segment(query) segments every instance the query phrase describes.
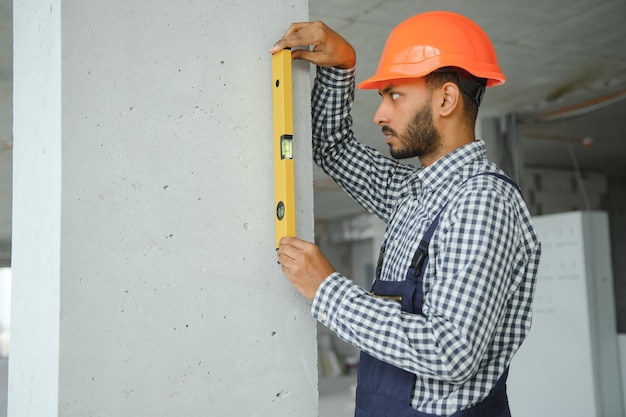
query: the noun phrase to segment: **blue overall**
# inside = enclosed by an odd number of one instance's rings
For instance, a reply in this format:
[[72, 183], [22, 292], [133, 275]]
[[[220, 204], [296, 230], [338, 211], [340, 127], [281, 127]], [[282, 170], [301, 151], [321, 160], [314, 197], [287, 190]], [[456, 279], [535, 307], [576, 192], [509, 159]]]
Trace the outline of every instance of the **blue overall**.
[[[409, 372], [377, 359], [364, 352], [361, 352], [357, 384], [355, 417], [438, 417], [418, 411], [411, 406], [411, 397], [415, 386], [416, 376]], [[433, 234], [438, 225], [443, 207], [424, 234], [408, 270], [404, 281], [380, 281], [380, 276], [385, 247], [381, 249], [376, 270], [376, 278], [371, 289], [372, 295], [399, 301], [402, 311], [414, 314], [422, 314], [423, 298], [423, 277], [428, 258], [428, 247]], [[485, 399], [472, 407], [454, 413], [452, 417], [510, 417], [506, 388], [507, 369]], [[506, 181], [519, 188], [509, 177], [496, 173], [487, 172], [476, 175], [493, 175]]]

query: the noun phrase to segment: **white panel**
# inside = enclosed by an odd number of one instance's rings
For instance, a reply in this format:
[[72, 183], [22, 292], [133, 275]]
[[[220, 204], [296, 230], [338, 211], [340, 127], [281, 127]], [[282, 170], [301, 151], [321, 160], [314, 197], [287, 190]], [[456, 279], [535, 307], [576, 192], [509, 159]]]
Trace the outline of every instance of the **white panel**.
[[[615, 320], [610, 265], [605, 256], [595, 252], [599, 249], [606, 256], [608, 245], [608, 234], [606, 213], [575, 213], [536, 217], [534, 221], [542, 244], [542, 254], [537, 283], [532, 331], [512, 362], [509, 383], [509, 393], [512, 412], [516, 417], [556, 416], [565, 415], [572, 417], [613, 416], [621, 415], [621, 380], [615, 365], [618, 360]], [[613, 365], [607, 367], [607, 361]]]
[[622, 380], [622, 392], [623, 406], [626, 411], [626, 334], [619, 334], [617, 338], [619, 345], [619, 355], [621, 364]]

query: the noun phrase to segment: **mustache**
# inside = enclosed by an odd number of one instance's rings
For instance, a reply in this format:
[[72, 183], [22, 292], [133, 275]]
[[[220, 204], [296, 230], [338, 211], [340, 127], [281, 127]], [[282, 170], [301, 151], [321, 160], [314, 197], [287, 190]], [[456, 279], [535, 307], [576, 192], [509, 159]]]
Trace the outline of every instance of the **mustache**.
[[388, 134], [393, 136], [397, 136], [397, 134], [395, 130], [387, 126], [383, 126], [382, 129], [383, 134], [386, 135]]

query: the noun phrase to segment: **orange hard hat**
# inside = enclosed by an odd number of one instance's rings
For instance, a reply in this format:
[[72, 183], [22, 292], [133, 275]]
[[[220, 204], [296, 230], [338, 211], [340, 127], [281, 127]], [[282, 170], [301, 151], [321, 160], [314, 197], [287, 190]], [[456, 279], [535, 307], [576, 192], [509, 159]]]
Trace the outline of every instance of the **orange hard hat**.
[[413, 16], [402, 22], [390, 33], [384, 48], [375, 74], [357, 85], [361, 89], [378, 89], [381, 82], [397, 79], [416, 78], [422, 77], [443, 67], [455, 67], [463, 69], [475, 77], [486, 79], [486, 87], [503, 84], [506, 78], [498, 65], [494, 48], [485, 32], [475, 23], [469, 19], [456, 13], [445, 11], [432, 11]]

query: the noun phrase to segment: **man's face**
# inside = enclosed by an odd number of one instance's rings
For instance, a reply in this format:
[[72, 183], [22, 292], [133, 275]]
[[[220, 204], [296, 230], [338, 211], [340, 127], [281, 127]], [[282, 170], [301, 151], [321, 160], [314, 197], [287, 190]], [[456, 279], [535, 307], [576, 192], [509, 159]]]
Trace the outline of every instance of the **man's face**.
[[432, 94], [424, 84], [423, 79], [411, 80], [398, 81], [388, 85], [380, 91], [382, 102], [374, 117], [375, 122], [381, 126], [392, 157], [398, 159], [405, 159], [417, 156], [421, 158], [435, 153], [440, 146], [440, 136], [433, 122], [432, 107]]

